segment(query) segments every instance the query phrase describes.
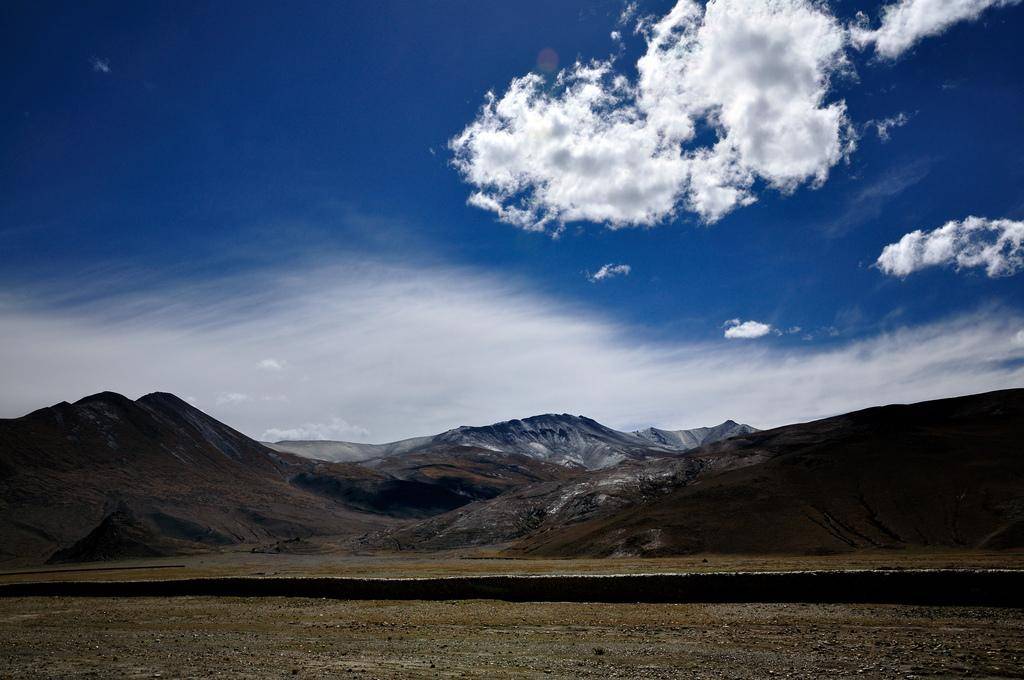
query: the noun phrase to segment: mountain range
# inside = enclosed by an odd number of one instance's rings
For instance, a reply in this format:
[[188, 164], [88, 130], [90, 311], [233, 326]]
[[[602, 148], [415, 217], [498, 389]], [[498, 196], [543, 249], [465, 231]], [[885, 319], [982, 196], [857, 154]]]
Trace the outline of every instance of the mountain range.
[[264, 444], [275, 450], [334, 461], [363, 461], [388, 458], [450, 446], [465, 446], [511, 454], [519, 454], [569, 467], [590, 470], [606, 468], [631, 459], [643, 459], [681, 453], [725, 438], [757, 431], [752, 427], [729, 420], [717, 426], [674, 431], [651, 428], [630, 433], [615, 430], [587, 417], [564, 414], [544, 414], [521, 419], [515, 419], [481, 427], [461, 426], [436, 435], [407, 439], [385, 444], [363, 444], [340, 441], [282, 441]]
[[386, 543], [407, 549], [444, 550], [499, 544], [510, 554], [557, 556], [659, 556], [691, 553], [824, 554], [862, 549], [896, 549], [934, 547], [997, 549], [1024, 547], [1024, 389], [904, 405], [879, 407], [812, 422], [745, 434], [706, 445], [681, 456], [626, 463], [567, 480], [543, 482], [366, 538], [367, 545]]
[[522, 484], [562, 478], [566, 469], [519, 455], [497, 455], [465, 447], [450, 447], [444, 453], [449, 468], [440, 474], [416, 459], [376, 469], [370, 467], [312, 459], [269, 449], [172, 395], [154, 392], [135, 401], [106, 391], [71, 403], [63, 402], [15, 419], [0, 420], [0, 560], [13, 562], [170, 554], [241, 544], [258, 544], [299, 537], [351, 535], [405, 520], [443, 512]]
[[[237, 549], [278, 550], [283, 545], [326, 545], [345, 550], [470, 550], [484, 546], [514, 555], [576, 556], [659, 555], [706, 552], [817, 553], [921, 547], [1004, 549], [1024, 547], [1024, 390], [1016, 389], [907, 405], [886, 406], [760, 432], [730, 421], [711, 429], [619, 432], [582, 416], [543, 415], [381, 445], [334, 442], [282, 442], [271, 448], [249, 438], [172, 395], [154, 392], [135, 401], [109, 391], [0, 422], [0, 563], [10, 565], [110, 559]], [[311, 453], [343, 457], [356, 453], [362, 461], [324, 460]]]

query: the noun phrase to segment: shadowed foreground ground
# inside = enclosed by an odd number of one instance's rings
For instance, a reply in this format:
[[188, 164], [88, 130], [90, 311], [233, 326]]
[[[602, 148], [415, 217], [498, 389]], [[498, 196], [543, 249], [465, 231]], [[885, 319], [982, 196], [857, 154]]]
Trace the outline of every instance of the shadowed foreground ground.
[[91, 581], [55, 581], [0, 583], [0, 597], [151, 597], [186, 596], [327, 598], [351, 600], [424, 600], [445, 601], [492, 599], [520, 602], [647, 603], [786, 603], [872, 603], [967, 606], [1024, 607], [1024, 570], [899, 570], [853, 570], [596, 575], [491, 575], [412, 578], [223, 577], [219, 578]]
[[292, 598], [178, 598], [13, 598], [0, 601], [0, 677], [114, 676], [131, 677], [323, 677], [353, 674], [359, 677], [566, 677], [760, 677], [775, 676], [890, 677], [1024, 677], [1024, 609], [882, 605], [724, 604], [621, 605], [617, 604], [514, 603], [483, 600], [441, 602], [345, 601]]
[[889, 550], [862, 551], [832, 555], [723, 555], [705, 554], [658, 558], [544, 559], [530, 558], [501, 558], [485, 551], [466, 553], [392, 553], [359, 555], [325, 552], [331, 546], [310, 542], [316, 551], [310, 554], [266, 554], [239, 550], [194, 555], [61, 565], [9, 566], [0, 573], [0, 583], [77, 580], [75, 581], [268, 576], [295, 577], [418, 577], [497, 575], [689, 573], [743, 571], [786, 571], [872, 569], [1024, 569], [1024, 551], [975, 551], [942, 549], [893, 551]]

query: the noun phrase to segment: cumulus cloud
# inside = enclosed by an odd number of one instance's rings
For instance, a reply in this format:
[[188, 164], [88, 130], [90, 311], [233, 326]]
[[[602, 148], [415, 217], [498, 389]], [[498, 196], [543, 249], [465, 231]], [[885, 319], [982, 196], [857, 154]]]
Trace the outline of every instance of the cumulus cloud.
[[595, 283], [618, 276], [622, 276], [629, 275], [631, 271], [631, 266], [627, 264], [615, 264], [609, 263], [600, 267], [597, 272], [587, 275], [588, 280]]
[[500, 220], [530, 230], [560, 229], [566, 222], [591, 221], [615, 227], [656, 225], [685, 209], [712, 223], [736, 208], [756, 201], [754, 186], [759, 181], [783, 193], [824, 182], [833, 166], [854, 148], [844, 101], [828, 102], [830, 80], [847, 67], [845, 52], [846, 31], [824, 5], [810, 0], [716, 0], [704, 6], [691, 0], [680, 0], [662, 19], [641, 23], [647, 45], [645, 54], [636, 62], [637, 78], [632, 80], [617, 69], [614, 59], [579, 62], [557, 74], [552, 85], [537, 73], [514, 79], [503, 94], [488, 93], [479, 116], [450, 142], [454, 166], [475, 189], [468, 203], [494, 213]]
[[343, 419], [334, 416], [326, 423], [306, 423], [296, 427], [282, 429], [272, 428], [265, 430], [260, 438], [263, 441], [275, 442], [288, 440], [292, 441], [297, 440], [341, 440], [345, 441], [366, 439], [369, 435], [369, 431], [364, 428], [349, 423]]
[[1024, 268], [1024, 222], [1005, 219], [990, 219], [972, 216], [960, 221], [951, 221], [932, 231], [916, 230], [906, 234], [896, 243], [885, 246], [875, 264], [885, 274], [903, 277], [927, 267], [953, 265], [957, 270], [982, 267], [989, 277], [1011, 276]]
[[860, 25], [851, 27], [850, 34], [852, 43], [862, 48], [873, 45], [877, 54], [884, 58], [895, 59], [911, 48], [923, 38], [940, 34], [958, 22], [976, 20], [987, 9], [1018, 4], [1022, 0], [899, 0], [882, 8], [880, 25], [873, 29], [868, 27], [868, 18], [860, 14]]
[[878, 137], [882, 143], [888, 142], [891, 138], [891, 130], [904, 125], [909, 121], [909, 117], [905, 113], [901, 112], [895, 116], [869, 121], [866, 125], [870, 127], [874, 127]]
[[[616, 428], [649, 422], [669, 427], [698, 427], [731, 418], [763, 427], [810, 419], [886, 402], [904, 402], [1024, 385], [1024, 346], [1013, 341], [1024, 321], [1016, 311], [996, 308], [920, 326], [895, 327], [870, 337], [820, 345], [646, 340], [645, 333], [588, 308], [579, 308], [508, 275], [446, 266], [416, 266], [364, 260], [341, 261], [335, 266], [297, 268], [280, 275], [251, 273], [201, 285], [143, 289], [97, 282], [74, 304], [44, 304], [41, 292], [0, 298], [0, 373], [13, 389], [0, 390], [0, 417], [21, 415], [39, 407], [110, 388], [134, 398], [156, 389], [196, 397], [204, 410], [256, 438], [271, 430], [299, 429], [309, 423], [330, 425], [336, 416], [369, 431], [376, 442], [434, 433], [462, 424], [482, 424], [544, 412], [583, 413]], [[268, 376], [252, 367], [288, 346], [288, 371], [275, 375], [274, 392], [285, 399], [264, 400]], [[218, 394], [250, 394], [250, 402], [216, 404]]]
[[105, 73], [103, 74], [110, 73], [111, 69], [109, 60], [95, 57], [91, 57], [90, 63], [94, 72]]
[[754, 339], [762, 337], [774, 331], [771, 325], [752, 320], [742, 321], [737, 318], [725, 322], [724, 327], [724, 337], [728, 339]]
[[257, 363], [257, 367], [263, 370], [272, 371], [280, 371], [285, 368], [286, 362], [272, 358], [266, 358], [261, 360]]

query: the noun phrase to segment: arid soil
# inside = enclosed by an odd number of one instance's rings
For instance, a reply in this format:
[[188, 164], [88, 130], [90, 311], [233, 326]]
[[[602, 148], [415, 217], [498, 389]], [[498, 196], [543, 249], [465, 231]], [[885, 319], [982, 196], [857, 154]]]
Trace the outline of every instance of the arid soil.
[[693, 605], [518, 604], [484, 600], [441, 602], [357, 602], [280, 598], [182, 598], [167, 599], [15, 598], [0, 601], [0, 677], [312, 677], [417, 678], [450, 677], [491, 678], [523, 677], [718, 678], [815, 677], [1024, 677], [1024, 610], [860, 605]]
[[331, 547], [314, 543], [311, 554], [297, 554], [231, 551], [198, 555], [61, 565], [35, 566], [0, 572], [0, 584], [23, 581], [70, 580], [115, 580], [242, 576], [276, 576], [417, 577], [504, 574], [612, 574], [735, 571], [773, 571], [863, 569], [941, 569], [945, 568], [984, 569], [1024, 569], [1024, 551], [913, 550], [878, 550], [819, 556], [797, 555], [719, 555], [709, 554], [659, 558], [547, 559], [536, 558], [508, 559], [483, 551], [460, 553], [402, 553], [357, 555], [323, 552]]

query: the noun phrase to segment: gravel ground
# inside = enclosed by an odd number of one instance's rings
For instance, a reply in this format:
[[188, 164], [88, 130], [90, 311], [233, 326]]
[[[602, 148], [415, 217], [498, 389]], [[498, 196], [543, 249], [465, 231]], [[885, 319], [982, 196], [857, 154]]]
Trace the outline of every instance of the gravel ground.
[[705, 604], [649, 605], [513, 603], [485, 600], [438, 602], [360, 602], [290, 598], [14, 598], [0, 601], [0, 678], [65, 677], [329, 677], [396, 678], [468, 677], [473, 678], [583, 678], [948, 677], [1024, 677], [1024, 610], [866, 605]]

